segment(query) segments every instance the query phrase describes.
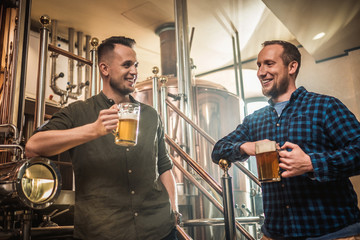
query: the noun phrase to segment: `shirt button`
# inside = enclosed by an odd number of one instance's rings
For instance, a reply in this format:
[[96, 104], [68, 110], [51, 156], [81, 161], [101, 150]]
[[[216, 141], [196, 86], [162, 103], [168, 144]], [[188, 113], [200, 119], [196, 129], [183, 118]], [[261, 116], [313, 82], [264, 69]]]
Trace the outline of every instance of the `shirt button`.
[[134, 214], [135, 217], [139, 215], [138, 214], [136, 211]]
[[276, 126], [280, 126], [279, 122], [278, 124], [277, 122]]
[[134, 195], [135, 193], [135, 191], [131, 191], [131, 194]]
[[284, 184], [281, 185], [284, 189], [285, 185]]
[[128, 148], [126, 148], [126, 151], [129, 152], [131, 150]]
[[285, 207], [288, 209], [291, 207], [288, 205]]
[[132, 173], [132, 170], [128, 170], [128, 173]]

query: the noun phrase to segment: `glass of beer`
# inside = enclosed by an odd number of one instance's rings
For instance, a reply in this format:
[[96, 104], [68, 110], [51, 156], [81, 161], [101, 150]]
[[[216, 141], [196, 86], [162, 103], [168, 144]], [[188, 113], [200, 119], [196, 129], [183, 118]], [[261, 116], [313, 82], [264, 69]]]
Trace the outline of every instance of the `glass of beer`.
[[119, 119], [117, 127], [115, 134], [115, 144], [122, 146], [135, 146], [137, 143], [139, 123], [140, 111], [140, 104], [136, 103], [120, 103], [118, 106], [119, 112], [118, 110]]
[[256, 148], [256, 159], [257, 163], [258, 177], [260, 182], [273, 182], [280, 181], [279, 162], [279, 157], [278, 152], [276, 148], [276, 142], [274, 141], [264, 141], [260, 142], [257, 142], [255, 146]]

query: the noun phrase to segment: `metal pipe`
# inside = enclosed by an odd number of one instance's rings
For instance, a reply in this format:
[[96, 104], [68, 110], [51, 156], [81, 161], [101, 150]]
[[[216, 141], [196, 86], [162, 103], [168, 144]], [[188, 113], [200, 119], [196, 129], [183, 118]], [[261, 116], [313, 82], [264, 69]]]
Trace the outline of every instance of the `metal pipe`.
[[[185, 113], [189, 119], [193, 120], [193, 93], [192, 88], [193, 84], [192, 82], [191, 71], [189, 39], [188, 25], [187, 4], [187, 0], [180, 0], [182, 6], [181, 9], [182, 19], [181, 17], [182, 23], [182, 29], [181, 27], [182, 35], [181, 33], [182, 39], [181, 43], [182, 45], [183, 56], [182, 60], [183, 62], [184, 93], [186, 98], [185, 99]], [[192, 129], [186, 124], [186, 132], [188, 135], [189, 154], [194, 158], [196, 157], [195, 152], [194, 137], [194, 133]]]
[[[192, 118], [192, 94], [191, 73], [189, 53], [188, 27], [187, 12], [187, 7], [186, 0], [175, 0], [175, 9], [176, 43], [177, 50], [178, 78], [178, 90], [181, 97], [180, 104], [180, 110], [184, 112], [191, 120]], [[195, 157], [195, 150], [193, 132], [189, 127], [185, 125], [185, 121], [181, 120], [181, 127], [184, 138], [183, 140], [184, 144], [182, 145], [190, 147], [188, 148], [190, 156]]]
[[22, 224], [22, 239], [25, 240], [30, 240], [31, 238], [31, 227], [32, 211], [30, 210], [25, 210], [23, 215]]
[[152, 85], [153, 89], [153, 107], [158, 111], [159, 111], [158, 108], [159, 110], [158, 101], [158, 80], [159, 78], [157, 74], [159, 73], [159, 68], [157, 67], [153, 67], [152, 71], [154, 75], [152, 79], [153, 79]]
[[35, 111], [35, 116], [34, 125], [35, 129], [39, 127], [43, 124], [44, 120], [45, 106], [45, 86], [46, 70], [48, 50], [47, 48], [48, 44], [49, 31], [47, 27], [50, 22], [50, 18], [45, 15], [40, 18], [40, 20], [42, 27], [40, 30], [40, 41], [39, 64], [38, 72], [37, 87], [37, 91], [35, 105], [36, 106]]
[[12, 92], [11, 96], [12, 100], [11, 102], [9, 114], [11, 114], [10, 121], [9, 123], [16, 125], [20, 133], [20, 137], [22, 136], [22, 132], [24, 120], [25, 99], [26, 77], [28, 49], [30, 26], [31, 4], [31, 0], [21, 0], [19, 5], [18, 20], [16, 35], [14, 39], [14, 44], [16, 47], [14, 54], [14, 71], [12, 75], [14, 80], [12, 84]]
[[172, 146], [182, 159], [184, 159], [200, 176], [215, 190], [218, 194], [222, 195], [222, 187], [212, 178], [210, 174], [209, 174], [196, 162], [183, 150], [167, 135], [165, 135], [165, 138], [166, 142]]
[[190, 119], [184, 114], [174, 105], [168, 100], [166, 98], [166, 104], [174, 111], [183, 119], [189, 124], [209, 142], [210, 144], [215, 145], [216, 141], [209, 135], [203, 130], [199, 127]]
[[59, 54], [74, 60], [79, 61], [84, 64], [91, 66], [93, 65], [93, 62], [87, 59], [76, 55], [60, 48], [55, 46], [51, 44], [48, 45], [48, 50]]
[[247, 110], [247, 106], [245, 104], [245, 95], [243, 79], [242, 70], [241, 53], [240, 47], [240, 43], [238, 31], [235, 31], [236, 41], [236, 45], [238, 61], [237, 61], [239, 66], [238, 68], [239, 72], [240, 88], [241, 93], [241, 97], [242, 101], [241, 104], [243, 107], [243, 119], [248, 114]]
[[[69, 28], [68, 31], [68, 51], [72, 54], [74, 54], [75, 43], [74, 40], [74, 28]], [[70, 59], [68, 61], [68, 67], [69, 71], [68, 76], [68, 82], [71, 88], [72, 88], [74, 83], [73, 84], [74, 72], [74, 60]]]
[[239, 83], [238, 70], [238, 66], [236, 54], [236, 47], [235, 38], [232, 36], [233, 55], [233, 59], [234, 63], [233, 65], [234, 69], [235, 77], [236, 93], [239, 98], [240, 96]]
[[[91, 37], [90, 35], [86, 35], [85, 38], [86, 39], [85, 43], [85, 47], [86, 51], [85, 54], [85, 58], [88, 60], [90, 60], [90, 43]], [[91, 64], [90, 66], [86, 65], [85, 68], [85, 81], [89, 83], [91, 82]], [[90, 98], [91, 94], [90, 87], [88, 84], [85, 88], [85, 99], [86, 99]]]
[[174, 165], [183, 173], [185, 177], [201, 191], [205, 196], [219, 211], [223, 212], [224, 210], [223, 206], [219, 203], [215, 197], [213, 197], [199, 181], [197, 181], [195, 177], [190, 173], [179, 163], [178, 163], [172, 155], [170, 155]]
[[91, 53], [92, 66], [91, 83], [91, 96], [93, 96], [97, 94], [97, 61], [97, 47], [99, 43], [99, 40], [96, 38], [92, 38], [90, 43], [91, 43], [92, 48]]
[[[222, 195], [222, 188], [212, 177], [193, 160], [192, 160], [190, 156], [185, 152], [166, 134], [165, 135], [165, 139], [168, 144], [172, 147], [173, 147], [180, 157], [186, 161], [207, 183], [219, 194]], [[254, 239], [237, 221], [235, 224], [237, 229], [248, 239], [252, 240]]]
[[21, 153], [21, 154], [20, 158], [22, 159], [24, 155], [25, 149], [24, 151], [24, 147], [18, 144], [0, 144], [0, 149], [15, 148], [16, 148], [20, 149]]
[[31, 228], [31, 233], [32, 237], [39, 237], [54, 236], [54, 235], [58, 237], [63, 236], [72, 236], [74, 230], [74, 226], [57, 226], [55, 227], [35, 227]]
[[[182, 224], [184, 227], [197, 226], [215, 226], [213, 225], [221, 226], [225, 224], [224, 222], [224, 218], [208, 218], [206, 219], [198, 219], [188, 220], [184, 220]], [[234, 219], [241, 224], [261, 224], [261, 223], [263, 220], [263, 218], [261, 217], [238, 217]]]
[[236, 166], [246, 175], [259, 186], [261, 187], [261, 184], [257, 177], [250, 171], [244, 166], [242, 164], [238, 162], [237, 162], [232, 163]]
[[[56, 79], [56, 61], [58, 56], [59, 55], [53, 52], [52, 52], [50, 56], [51, 58], [51, 72], [50, 76], [51, 76], [50, 82], [50, 86], [52, 86], [54, 81], [52, 80], [55, 79]], [[57, 20], [52, 20], [51, 23], [51, 44], [54, 46], [58, 45], [57, 44]]]
[[[180, 116], [188, 123], [202, 136], [207, 140], [210, 144], [215, 145], [216, 141], [203, 130], [199, 127], [182, 113], [179, 109], [168, 100], [166, 100], [166, 104], [175, 112]], [[233, 164], [237, 167], [246, 175], [253, 181], [258, 185], [261, 186], [261, 184], [256, 176], [239, 162], [234, 162]]]
[[160, 80], [162, 84], [161, 87], [161, 100], [160, 98], [161, 104], [161, 114], [163, 122], [164, 128], [165, 135], [166, 134], [168, 134], [168, 117], [166, 103], [167, 91], [167, 87], [166, 85], [167, 79], [166, 77], [162, 77]]
[[232, 191], [233, 193], [232, 186], [231, 176], [228, 174], [229, 164], [226, 160], [221, 159], [219, 163], [219, 166], [224, 170], [224, 174], [221, 178], [222, 182], [223, 194], [224, 218], [225, 226], [226, 239], [229, 240], [233, 240], [236, 238], [235, 221], [234, 207], [233, 198]]
[[[82, 84], [82, 75], [83, 77], [82, 70], [83, 64], [79, 61], [78, 60], [77, 67], [77, 89], [76, 94], [79, 96], [81, 96], [82, 92], [82, 88], [85, 86], [83, 82]], [[78, 56], [82, 56], [83, 54], [83, 33], [79, 31], [77, 33], [77, 44]]]
[[9, 127], [13, 129], [14, 135], [13, 139], [16, 141], [13, 141], [17, 144], [21, 143], [20, 142], [18, 130], [14, 124], [0, 124], [0, 128], [3, 127]]
[[187, 234], [179, 225], [176, 225], [177, 230], [181, 237], [180, 240], [182, 239], [183, 240], [191, 240], [193, 239], [189, 236]]

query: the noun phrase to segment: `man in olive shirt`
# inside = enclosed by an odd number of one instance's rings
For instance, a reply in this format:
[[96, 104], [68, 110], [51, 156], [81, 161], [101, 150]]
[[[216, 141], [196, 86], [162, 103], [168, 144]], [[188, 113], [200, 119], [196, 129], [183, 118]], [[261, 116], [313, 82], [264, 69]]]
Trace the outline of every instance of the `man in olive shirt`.
[[172, 164], [165, 147], [162, 123], [156, 111], [151, 107], [141, 103], [138, 142], [135, 147], [124, 147], [114, 144], [114, 136], [110, 133], [116, 128], [118, 120], [117, 104], [124, 102], [137, 102], [130, 94], [135, 90], [134, 86], [137, 78], [137, 64], [136, 54], [132, 47], [136, 42], [132, 39], [121, 37], [112, 37], [105, 40], [98, 48], [99, 69], [103, 80], [103, 89], [101, 93], [86, 100], [73, 103], [57, 112], [49, 122], [40, 128], [29, 140], [26, 145], [26, 156], [52, 156], [68, 150], [71, 156], [75, 177], [76, 192], [74, 237], [80, 239], [95, 239], [158, 240], [162, 239], [171, 240], [176, 239], [175, 216], [177, 205], [176, 184], [171, 170]]

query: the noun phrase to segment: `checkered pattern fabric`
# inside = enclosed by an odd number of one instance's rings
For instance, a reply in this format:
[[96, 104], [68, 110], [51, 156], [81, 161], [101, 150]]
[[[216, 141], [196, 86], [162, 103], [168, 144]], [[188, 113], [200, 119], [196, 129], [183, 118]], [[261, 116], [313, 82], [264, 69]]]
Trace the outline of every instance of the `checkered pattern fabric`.
[[221, 158], [233, 161], [243, 161], [247, 159], [248, 155], [241, 155], [239, 147], [244, 143], [267, 139], [275, 141], [281, 145], [288, 141], [299, 145], [311, 158], [314, 170], [314, 174], [305, 174], [301, 176], [286, 178], [282, 178], [280, 182], [274, 183], [263, 183], [262, 185], [265, 220], [264, 226], [271, 237], [301, 237], [320, 236], [335, 231], [353, 223], [360, 222], [360, 212], [357, 206], [357, 197], [349, 178], [360, 173], [360, 124], [352, 113], [337, 99], [332, 97], [309, 92], [301, 86], [293, 93], [289, 102], [279, 118], [272, 103], [248, 116], [244, 120], [235, 130], [217, 142], [212, 153], [213, 161], [217, 163]]

